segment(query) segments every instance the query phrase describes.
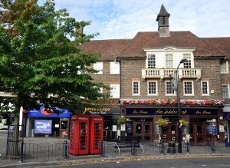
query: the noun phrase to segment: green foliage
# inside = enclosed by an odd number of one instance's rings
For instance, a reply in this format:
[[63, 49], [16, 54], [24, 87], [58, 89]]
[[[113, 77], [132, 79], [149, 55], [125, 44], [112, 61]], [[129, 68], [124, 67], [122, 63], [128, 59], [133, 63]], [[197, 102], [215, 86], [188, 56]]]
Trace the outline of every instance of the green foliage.
[[163, 118], [159, 118], [156, 123], [157, 124], [161, 127], [164, 127], [168, 125], [168, 120]]
[[181, 126], [186, 127], [188, 126], [188, 122], [186, 120], [182, 119], [180, 119], [179, 122], [181, 125]]
[[120, 116], [117, 120], [117, 125], [125, 124], [127, 121], [126, 117], [122, 116]]
[[0, 91], [10, 92], [17, 96], [12, 102], [17, 110], [22, 106], [27, 109], [37, 107], [41, 105], [52, 106], [57, 106], [61, 108], [67, 108], [73, 111], [79, 108], [83, 102], [94, 100], [102, 96], [99, 92], [100, 88], [105, 86], [101, 83], [95, 83], [89, 74], [95, 72], [90, 65], [98, 61], [98, 56], [91, 54], [84, 54], [76, 47], [94, 36], [95, 35], [86, 35], [78, 36], [78, 39], [74, 40], [76, 34], [75, 27], [90, 25], [90, 22], [77, 22], [74, 18], [70, 18], [69, 15], [65, 9], [55, 11], [55, 4], [53, 0], [48, 0], [41, 6], [37, 5], [37, 0], [2, 0], [0, 4]]

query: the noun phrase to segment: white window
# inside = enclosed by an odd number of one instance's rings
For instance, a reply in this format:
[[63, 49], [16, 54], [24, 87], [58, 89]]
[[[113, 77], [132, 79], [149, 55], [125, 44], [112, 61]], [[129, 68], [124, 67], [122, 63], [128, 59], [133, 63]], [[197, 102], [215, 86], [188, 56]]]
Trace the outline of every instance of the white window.
[[209, 82], [207, 81], [201, 81], [201, 95], [205, 96], [209, 95]]
[[120, 98], [120, 84], [110, 84], [110, 98]]
[[157, 95], [157, 81], [148, 81], [147, 85], [148, 83], [148, 95]]
[[222, 86], [221, 84], [222, 94], [222, 98], [230, 98], [230, 92], [229, 85], [225, 84], [223, 84]]
[[166, 68], [173, 68], [173, 54], [166, 54]]
[[166, 95], [175, 95], [175, 89], [173, 85], [173, 82], [171, 81], [166, 81], [165, 83], [165, 87]]
[[148, 57], [147, 62], [148, 60], [147, 65], [148, 65], [147, 68], [156, 68], [156, 59], [154, 54], [149, 54]]
[[93, 68], [98, 71], [97, 74], [103, 74], [103, 62], [98, 62], [93, 64]]
[[103, 88], [99, 88], [98, 92], [102, 94], [103, 92]]
[[140, 87], [139, 84], [140, 86], [140, 81], [132, 81], [132, 95], [140, 95]]
[[220, 72], [225, 74], [228, 73], [229, 73], [229, 72], [228, 68], [229, 70], [228, 65], [228, 61], [221, 61], [220, 67], [220, 69], [221, 67]]
[[111, 62], [110, 63], [110, 74], [120, 74], [120, 63], [118, 62], [113, 62], [115, 61]]
[[184, 81], [183, 85], [184, 83], [184, 95], [185, 95], [189, 96], [194, 95], [193, 82], [194, 81]]
[[187, 60], [188, 61], [184, 62], [184, 68], [191, 68], [192, 66], [191, 59], [191, 55], [189, 54], [183, 54], [183, 58]]

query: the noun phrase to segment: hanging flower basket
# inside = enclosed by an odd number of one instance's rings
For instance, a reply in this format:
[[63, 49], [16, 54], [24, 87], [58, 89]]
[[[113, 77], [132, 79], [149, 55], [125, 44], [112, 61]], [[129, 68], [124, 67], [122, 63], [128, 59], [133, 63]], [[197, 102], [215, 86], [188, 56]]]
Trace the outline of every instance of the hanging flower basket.
[[188, 122], [186, 120], [182, 119], [180, 119], [179, 122], [180, 123], [182, 127], [187, 127], [188, 126]]
[[127, 121], [126, 117], [122, 116], [120, 116], [117, 120], [117, 125], [121, 125], [126, 123]]
[[156, 125], [157, 123], [160, 127], [164, 127], [168, 125], [168, 120], [163, 118], [161, 118], [157, 120]]

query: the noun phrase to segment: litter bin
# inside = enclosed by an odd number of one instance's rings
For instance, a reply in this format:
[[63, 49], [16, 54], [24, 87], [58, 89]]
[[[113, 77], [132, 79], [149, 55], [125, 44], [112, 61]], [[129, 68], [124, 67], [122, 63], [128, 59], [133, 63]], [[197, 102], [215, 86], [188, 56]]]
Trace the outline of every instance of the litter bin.
[[173, 141], [169, 141], [168, 143], [168, 147], [167, 152], [171, 154], [172, 154], [176, 153], [175, 142]]

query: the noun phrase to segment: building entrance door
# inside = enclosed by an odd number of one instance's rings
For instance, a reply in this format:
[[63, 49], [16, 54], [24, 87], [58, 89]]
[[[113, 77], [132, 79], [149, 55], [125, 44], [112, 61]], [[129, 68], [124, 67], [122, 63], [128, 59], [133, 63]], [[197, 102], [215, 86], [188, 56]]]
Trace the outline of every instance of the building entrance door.
[[197, 144], [205, 142], [206, 138], [207, 140], [206, 125], [206, 120], [198, 119], [191, 119], [190, 124], [190, 129], [191, 143]]
[[133, 135], [136, 136], [140, 137], [141, 140], [146, 140], [148, 141], [152, 140], [153, 131], [152, 127], [153, 128], [152, 122], [148, 121], [135, 121], [133, 125]]

